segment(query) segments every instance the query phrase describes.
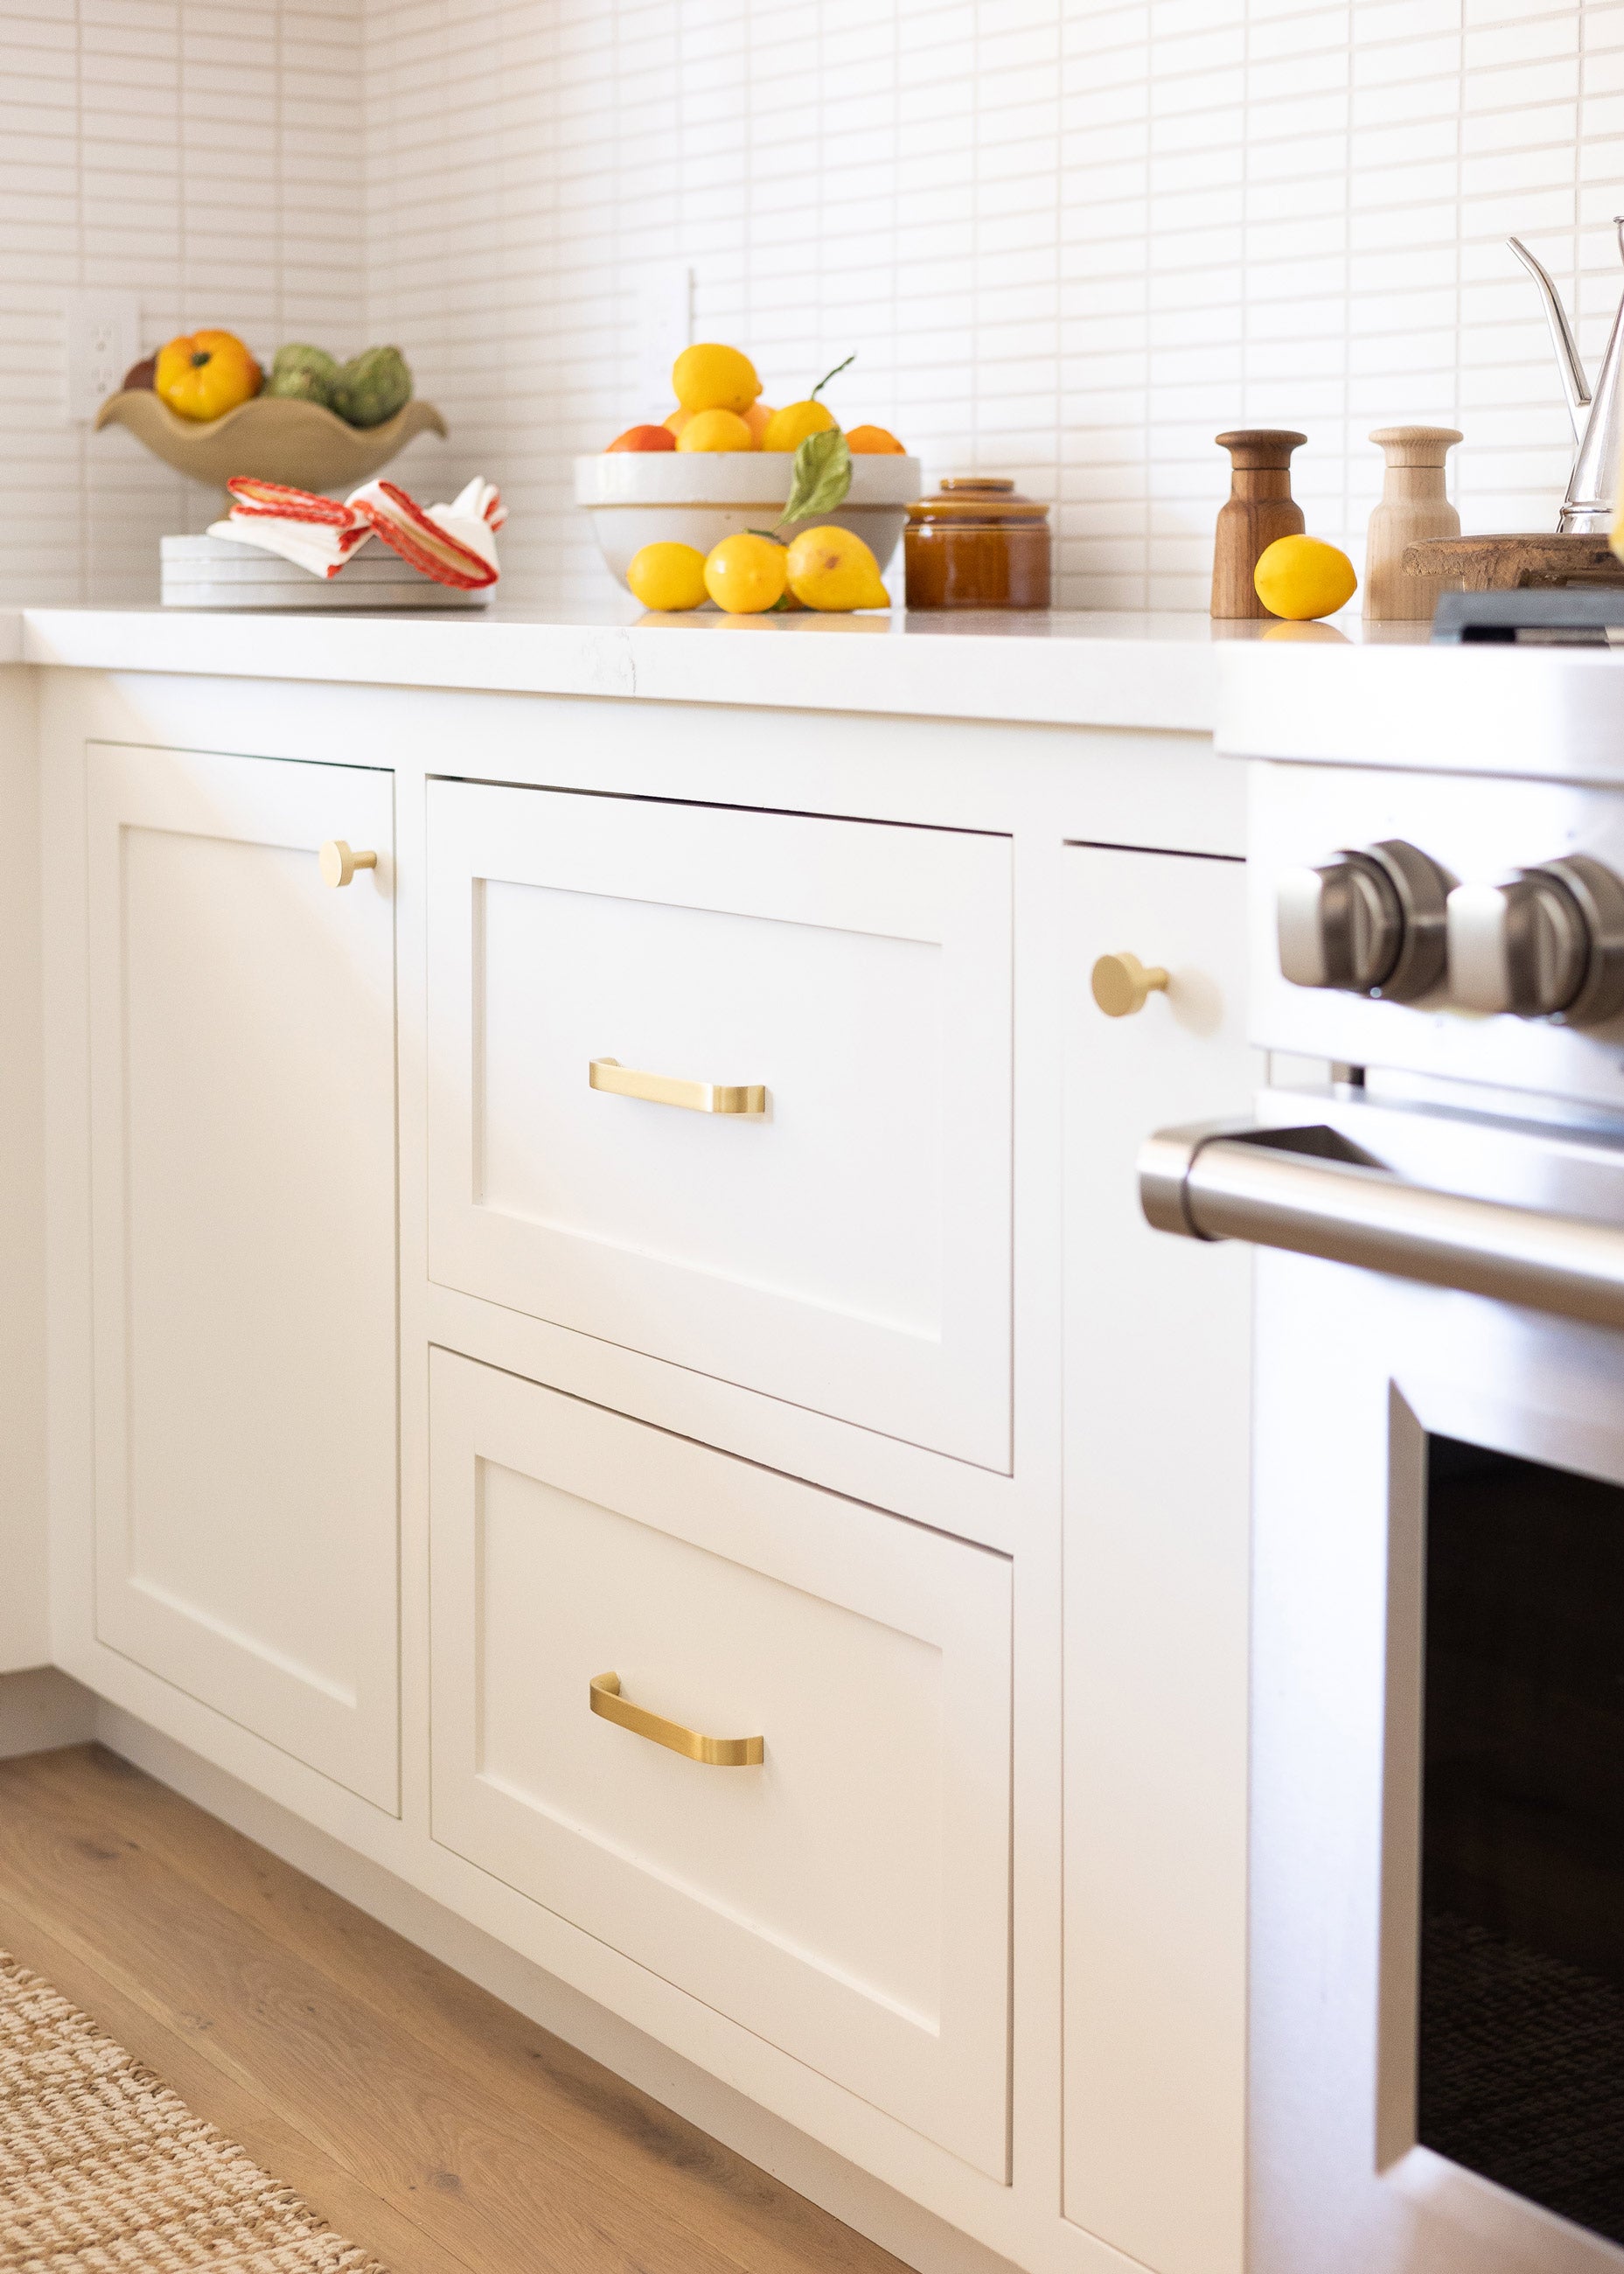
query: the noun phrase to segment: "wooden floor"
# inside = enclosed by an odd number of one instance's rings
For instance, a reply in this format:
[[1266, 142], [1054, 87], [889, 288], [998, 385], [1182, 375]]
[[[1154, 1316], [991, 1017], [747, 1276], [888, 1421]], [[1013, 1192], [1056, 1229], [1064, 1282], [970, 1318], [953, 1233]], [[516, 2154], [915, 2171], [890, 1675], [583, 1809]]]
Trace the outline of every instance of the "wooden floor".
[[902, 2274], [898, 2261], [658, 2104], [157, 1782], [98, 1747], [79, 1747], [0, 1763], [0, 1945], [56, 1986], [276, 2176], [295, 2186], [327, 2220], [402, 2274]]

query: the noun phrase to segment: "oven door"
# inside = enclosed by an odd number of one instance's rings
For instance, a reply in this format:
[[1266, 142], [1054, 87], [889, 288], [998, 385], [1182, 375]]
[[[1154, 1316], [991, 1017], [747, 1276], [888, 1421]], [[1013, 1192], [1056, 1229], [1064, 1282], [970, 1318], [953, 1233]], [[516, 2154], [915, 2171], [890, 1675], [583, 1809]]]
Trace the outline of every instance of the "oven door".
[[1250, 2263], [1255, 2274], [1434, 2274], [1434, 2270], [1618, 2268], [1624, 2252], [1624, 1149], [1605, 1139], [1337, 1102], [1312, 1130], [1154, 1140], [1145, 1162], [1147, 1212], [1165, 1218], [1175, 1186], [1184, 1228], [1211, 1238], [1222, 1224], [1258, 1242], [1252, 1742]]

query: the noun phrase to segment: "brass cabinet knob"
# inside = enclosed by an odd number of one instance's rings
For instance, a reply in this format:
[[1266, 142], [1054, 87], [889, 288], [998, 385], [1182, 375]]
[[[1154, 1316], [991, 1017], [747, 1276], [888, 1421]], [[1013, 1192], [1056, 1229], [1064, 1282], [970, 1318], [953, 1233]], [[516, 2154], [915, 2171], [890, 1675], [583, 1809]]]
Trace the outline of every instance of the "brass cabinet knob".
[[319, 855], [320, 871], [323, 883], [335, 889], [349, 885], [357, 870], [376, 869], [379, 856], [374, 850], [354, 851], [344, 840], [332, 840], [322, 844]]
[[1109, 1017], [1118, 1018], [1140, 1012], [1152, 991], [1164, 991], [1169, 984], [1169, 973], [1162, 967], [1146, 967], [1130, 951], [1101, 956], [1094, 963], [1091, 976], [1092, 993], [1100, 1010]]

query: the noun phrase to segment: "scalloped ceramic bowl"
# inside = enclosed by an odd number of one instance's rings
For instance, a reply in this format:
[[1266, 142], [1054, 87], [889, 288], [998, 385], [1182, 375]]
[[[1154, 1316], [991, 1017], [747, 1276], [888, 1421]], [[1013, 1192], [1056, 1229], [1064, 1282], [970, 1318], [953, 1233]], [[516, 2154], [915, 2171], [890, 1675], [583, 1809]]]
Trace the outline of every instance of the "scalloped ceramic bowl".
[[[789, 494], [794, 456], [788, 452], [607, 452], [575, 459], [575, 501], [589, 513], [605, 561], [623, 587], [629, 561], [644, 544], [665, 541], [685, 543], [705, 553], [724, 538], [747, 530], [774, 530]], [[906, 525], [907, 506], [921, 495], [921, 463], [909, 455], [854, 455], [851, 491], [840, 508], [784, 527], [786, 538], [808, 526], [838, 525], [863, 538], [883, 573]]]
[[211, 421], [194, 421], [177, 416], [152, 389], [127, 389], [106, 398], [96, 416], [95, 427], [121, 424], [165, 463], [200, 482], [222, 488], [232, 476], [248, 476], [320, 493], [356, 486], [377, 473], [417, 434], [430, 431], [444, 437], [447, 431], [440, 413], [429, 403], [413, 399], [391, 418], [372, 428], [354, 428], [325, 406], [293, 399], [258, 396]]

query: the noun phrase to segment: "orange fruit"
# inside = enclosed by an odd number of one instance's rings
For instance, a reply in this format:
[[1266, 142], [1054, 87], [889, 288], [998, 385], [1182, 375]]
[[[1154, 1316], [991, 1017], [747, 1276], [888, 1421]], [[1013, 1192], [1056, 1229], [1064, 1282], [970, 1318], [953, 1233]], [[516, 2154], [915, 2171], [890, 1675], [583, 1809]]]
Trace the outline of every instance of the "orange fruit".
[[865, 424], [847, 430], [846, 439], [849, 450], [855, 455], [906, 454], [905, 446], [889, 431], [876, 425]]

